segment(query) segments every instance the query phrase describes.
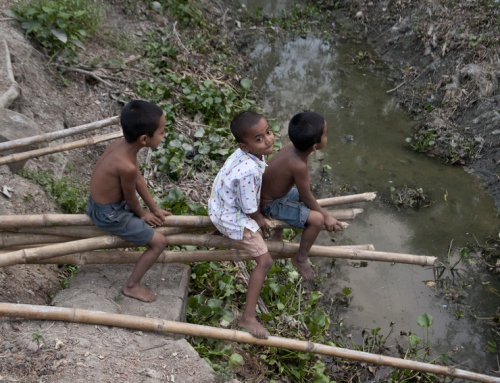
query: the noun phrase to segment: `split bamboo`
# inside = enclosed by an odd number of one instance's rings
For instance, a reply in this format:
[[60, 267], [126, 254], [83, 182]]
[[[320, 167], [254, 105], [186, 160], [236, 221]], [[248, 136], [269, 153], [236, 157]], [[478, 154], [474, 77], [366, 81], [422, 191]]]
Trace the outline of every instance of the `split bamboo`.
[[464, 379], [472, 381], [490, 383], [500, 383], [500, 378], [459, 369], [454, 366], [449, 367], [376, 354], [331, 346], [311, 342], [272, 336], [267, 339], [259, 339], [246, 332], [171, 321], [155, 318], [151, 318], [70, 308], [4, 303], [0, 303], [0, 315], [4, 317], [42, 320], [61, 321], [127, 328], [145, 331], [153, 331], [163, 333], [169, 333], [223, 340], [269, 347], [274, 347], [329, 356], [379, 365], [424, 372]]
[[86, 132], [109, 126], [115, 125], [119, 123], [119, 116], [115, 116], [110, 118], [86, 124], [66, 129], [34, 136], [0, 143], [0, 152], [27, 146], [38, 143], [44, 143]]
[[[51, 245], [33, 248], [29, 248], [2, 254], [0, 256], [0, 267], [17, 264], [26, 263], [31, 260], [40, 259], [45, 259], [53, 257], [85, 251], [121, 247], [133, 247], [137, 246], [114, 235], [104, 235], [106, 236], [96, 237]], [[165, 235], [177, 233], [182, 233], [185, 228], [159, 228], [160, 232]]]
[[0, 158], [0, 165], [4, 165], [10, 163], [22, 161], [29, 159], [34, 158], [53, 153], [65, 151], [85, 146], [93, 145], [98, 143], [107, 141], [118, 138], [123, 136], [123, 133], [121, 131], [99, 136], [95, 136], [84, 139], [71, 142], [59, 145], [18, 153], [11, 154]]
[[[22, 228], [36, 228], [38, 230], [42, 227], [71, 226], [93, 226], [92, 220], [85, 214], [42, 214], [40, 215], [3, 215], [0, 219], [0, 230], [10, 230]], [[199, 228], [214, 227], [208, 216], [179, 216], [173, 215], [166, 217], [163, 226], [172, 227], [201, 227]], [[347, 209], [331, 210], [328, 212], [338, 220], [346, 220], [353, 219], [364, 210], [356, 207], [355, 209]], [[32, 231], [24, 230], [26, 232], [40, 234], [55, 234], [55, 232], [41, 231]], [[268, 220], [273, 225], [272, 221], [277, 223], [273, 226], [285, 225], [276, 220]], [[60, 230], [57, 235], [64, 235]]]
[[[98, 264], [119, 264], [136, 263], [142, 253], [138, 251], [89, 251], [41, 260], [31, 260], [27, 263], [36, 264], [66, 264], [75, 265]], [[193, 251], [164, 251], [158, 258], [156, 263], [196, 262], [225, 261], [243, 261], [252, 260], [255, 258], [242, 250], [197, 250]], [[373, 244], [363, 245], [337, 246], [340, 248], [366, 250], [374, 250]], [[295, 253], [284, 253], [282, 254], [270, 252], [271, 256], [275, 259], [291, 258]]]

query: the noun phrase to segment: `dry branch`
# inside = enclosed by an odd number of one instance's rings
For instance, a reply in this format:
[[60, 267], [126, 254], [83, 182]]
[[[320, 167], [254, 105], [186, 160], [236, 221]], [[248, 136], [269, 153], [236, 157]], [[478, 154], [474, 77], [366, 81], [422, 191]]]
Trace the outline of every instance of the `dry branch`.
[[[46, 259], [29, 261], [28, 263], [39, 264], [68, 264], [75, 265], [98, 264], [119, 264], [136, 263], [142, 252], [138, 251], [119, 251], [108, 250], [104, 251], [89, 251]], [[226, 261], [243, 261], [252, 260], [255, 258], [242, 250], [197, 250], [193, 251], [164, 251], [159, 257], [155, 263], [195, 262]], [[363, 245], [337, 246], [341, 248], [368, 250], [374, 250], [373, 244]], [[286, 253], [280, 254], [271, 252], [271, 256], [276, 259], [291, 258], [295, 253]]]
[[25, 138], [0, 143], [0, 152], [7, 150], [28, 146], [36, 143], [49, 142], [59, 139], [90, 131], [117, 124], [119, 123], [119, 116], [115, 116], [110, 118], [62, 130]]
[[0, 108], [8, 108], [12, 103], [19, 95], [19, 86], [15, 79], [12, 68], [9, 49], [8, 48], [7, 42], [3, 39], [5, 49], [5, 53], [6, 65], [7, 77], [11, 84], [6, 92], [0, 95]]
[[55, 146], [48, 147], [25, 152], [20, 153], [16, 153], [2, 157], [0, 157], [0, 165], [4, 165], [10, 163], [22, 161], [29, 159], [34, 158], [53, 153], [65, 151], [85, 146], [93, 145], [98, 143], [107, 141], [118, 138], [123, 136], [123, 133], [121, 131], [99, 136], [95, 136], [84, 139], [71, 142]]
[[128, 328], [144, 331], [151, 331], [178, 334], [224, 340], [270, 347], [275, 347], [330, 356], [380, 365], [412, 370], [459, 378], [478, 382], [493, 383], [500, 383], [500, 378], [495, 377], [450, 367], [436, 365], [415, 361], [347, 349], [310, 342], [271, 336], [267, 339], [259, 339], [246, 332], [164, 320], [160, 319], [101, 312], [70, 308], [4, 303], [0, 303], [0, 316], [14, 318], [61, 321]]

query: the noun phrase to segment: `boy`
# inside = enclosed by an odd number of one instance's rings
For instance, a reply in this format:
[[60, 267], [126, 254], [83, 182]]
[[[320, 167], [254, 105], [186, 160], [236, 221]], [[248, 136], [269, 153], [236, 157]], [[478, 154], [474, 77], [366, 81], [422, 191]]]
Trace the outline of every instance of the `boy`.
[[[98, 228], [119, 236], [123, 239], [141, 246], [149, 245], [147, 249], [140, 257], [122, 290], [124, 295], [146, 302], [153, 302], [157, 295], [140, 283], [143, 276], [150, 268], [167, 245], [167, 241], [163, 235], [153, 230], [152, 226], [160, 226], [164, 223], [165, 217], [172, 214], [157, 207], [140, 172], [137, 160], [138, 151], [145, 147], [156, 149], [165, 135], [165, 117], [161, 108], [146, 101], [138, 100], [132, 100], [123, 108], [120, 118], [124, 137], [116, 140], [108, 146], [96, 164], [91, 177], [90, 186], [90, 195], [88, 199], [86, 212]], [[143, 209], [136, 194], [138, 193], [150, 210]]]
[[[292, 262], [304, 279], [309, 281], [314, 279], [314, 272], [308, 261], [308, 253], [323, 226], [329, 231], [343, 229], [342, 225], [322, 208], [311, 193], [308, 166], [308, 157], [311, 153], [323, 148], [327, 142], [327, 125], [323, 116], [314, 112], [303, 112], [295, 115], [289, 123], [289, 136], [292, 143], [286, 146], [270, 159], [263, 180], [260, 206], [263, 215], [284, 221], [295, 227], [304, 229], [297, 254], [292, 258]], [[276, 229], [269, 240], [282, 240], [282, 229]]]
[[236, 116], [231, 123], [231, 131], [239, 145], [238, 149], [228, 158], [215, 179], [208, 204], [210, 219], [222, 234], [240, 243], [245, 250], [255, 257], [256, 265], [249, 279], [244, 312], [239, 320], [238, 325], [246, 329], [255, 337], [265, 339], [269, 338], [269, 333], [256, 319], [256, 305], [267, 273], [272, 266], [273, 262], [266, 245], [258, 230], [269, 231], [269, 227], [260, 211], [259, 203], [262, 175], [266, 165], [263, 157], [272, 153], [274, 149], [274, 136], [269, 127], [267, 120], [261, 115], [251, 111], [246, 111]]

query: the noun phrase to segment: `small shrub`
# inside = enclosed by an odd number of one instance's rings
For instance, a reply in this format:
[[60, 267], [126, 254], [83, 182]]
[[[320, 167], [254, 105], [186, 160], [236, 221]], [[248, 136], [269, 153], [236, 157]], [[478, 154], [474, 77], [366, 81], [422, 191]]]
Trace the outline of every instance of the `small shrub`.
[[77, 48], [84, 49], [83, 41], [99, 28], [102, 22], [104, 14], [104, 6], [101, 0], [22, 0], [13, 5], [11, 15], [20, 22], [25, 33], [47, 48], [48, 54], [53, 57], [61, 52], [64, 61], [75, 61]]

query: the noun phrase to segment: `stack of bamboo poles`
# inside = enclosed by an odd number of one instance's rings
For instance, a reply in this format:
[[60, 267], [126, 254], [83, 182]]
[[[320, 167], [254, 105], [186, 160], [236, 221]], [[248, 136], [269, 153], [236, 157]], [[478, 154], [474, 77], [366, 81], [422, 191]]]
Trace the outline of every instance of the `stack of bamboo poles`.
[[[0, 222], [0, 266], [29, 263], [85, 264], [98, 263], [135, 263], [141, 253], [132, 251], [108, 251], [104, 254], [99, 250], [133, 247], [134, 245], [116, 236], [107, 234], [95, 227], [86, 215], [44, 214], [46, 215], [3, 216]], [[166, 251], [159, 257], [158, 262], [196, 262], [228, 260], [241, 261], [253, 258], [240, 249], [239, 245], [223, 236], [206, 234], [215, 229], [208, 216], [168, 216], [163, 226], [155, 229], [166, 236], [169, 245], [176, 246], [189, 245], [210, 248], [234, 249], [218, 251]], [[312, 257], [328, 257], [403, 263], [430, 266], [434, 265], [436, 258], [427, 256], [396, 253], [375, 252], [372, 245], [358, 245], [356, 246], [313, 246], [309, 254]], [[365, 193], [355, 195], [329, 198], [318, 201], [322, 207], [330, 207], [348, 203], [374, 200], [376, 193]], [[289, 258], [298, 251], [298, 244], [285, 242], [267, 242], [269, 250], [274, 258]], [[330, 211], [333, 216], [340, 220], [353, 219], [364, 210], [357, 208], [351, 209], [339, 209]], [[269, 220], [270, 227], [288, 227], [282, 221]]]
[[[94, 227], [87, 215], [44, 214], [46, 215], [2, 216], [0, 223], [0, 266], [5, 266], [26, 263], [93, 264], [135, 263], [142, 252], [135, 251], [105, 250], [134, 246], [114, 235], [109, 235]], [[245, 332], [156, 319], [68, 308], [0, 303], [0, 316], [6, 317], [65, 321], [112, 326], [204, 337], [327, 355], [381, 365], [431, 373], [481, 382], [500, 383], [500, 378], [458, 369], [345, 349], [308, 342], [271, 336], [266, 340], [256, 338]], [[191, 245], [210, 248], [225, 248], [234, 250], [178, 251], [164, 251], [157, 262], [197, 262], [231, 260], [238, 261], [254, 259], [223, 236], [206, 234], [215, 229], [207, 216], [168, 216], [163, 226], [155, 229], [165, 235], [169, 245]], [[372, 244], [352, 246], [312, 246], [309, 257], [329, 257], [402, 263], [433, 266], [437, 258], [428, 256], [374, 251]], [[317, 201], [325, 208], [355, 202], [372, 201], [376, 196], [375, 192], [356, 195], [330, 198]], [[297, 252], [299, 244], [283, 242], [266, 242], [273, 258], [290, 258]], [[354, 219], [363, 209], [330, 210], [333, 216], [340, 220]], [[287, 227], [282, 221], [269, 220], [270, 227]]]

